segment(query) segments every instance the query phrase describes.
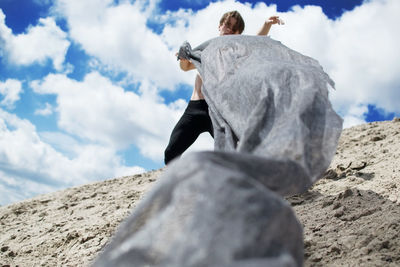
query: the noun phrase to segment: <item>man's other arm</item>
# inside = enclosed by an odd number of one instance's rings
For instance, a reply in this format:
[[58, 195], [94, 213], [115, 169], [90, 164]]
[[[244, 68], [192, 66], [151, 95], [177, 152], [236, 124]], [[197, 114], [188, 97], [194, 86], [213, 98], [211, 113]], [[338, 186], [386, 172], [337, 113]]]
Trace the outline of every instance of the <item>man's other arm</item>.
[[277, 16], [272, 16], [266, 21], [265, 21], [262, 27], [259, 31], [257, 35], [268, 35], [269, 31], [270, 31], [271, 27], [273, 24], [284, 25], [284, 24], [283, 20], [279, 19], [279, 17]]

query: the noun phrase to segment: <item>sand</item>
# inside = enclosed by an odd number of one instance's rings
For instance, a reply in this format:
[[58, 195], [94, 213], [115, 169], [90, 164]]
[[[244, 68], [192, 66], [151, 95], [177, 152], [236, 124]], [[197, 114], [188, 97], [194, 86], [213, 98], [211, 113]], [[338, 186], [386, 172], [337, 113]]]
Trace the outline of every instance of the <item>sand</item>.
[[[343, 131], [336, 154], [326, 174], [305, 194], [288, 198], [304, 228], [305, 266], [400, 266], [400, 119], [396, 118], [392, 121], [370, 123], [350, 128]], [[156, 170], [144, 174], [124, 177], [103, 181], [40, 196], [4, 207], [0, 207], [0, 266], [88, 266], [109, 240], [121, 221], [128, 216], [143, 196], [156, 182], [163, 170]]]
[[400, 137], [400, 118], [392, 121], [371, 123], [344, 130], [341, 136], [336, 154], [330, 166], [323, 179], [319, 180], [305, 195], [289, 198], [300, 220], [304, 226], [305, 260], [305, 266], [400, 266]]

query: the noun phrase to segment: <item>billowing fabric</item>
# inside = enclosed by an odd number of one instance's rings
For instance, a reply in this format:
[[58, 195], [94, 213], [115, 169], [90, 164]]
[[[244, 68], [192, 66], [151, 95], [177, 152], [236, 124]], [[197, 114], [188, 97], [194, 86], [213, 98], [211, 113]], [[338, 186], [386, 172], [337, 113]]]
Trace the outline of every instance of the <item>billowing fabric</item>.
[[[206, 42], [191, 51], [189, 43], [184, 43], [185, 49], [181, 49], [182, 57], [191, 58], [198, 70], [203, 80], [202, 92], [209, 106], [214, 128], [215, 150], [234, 151], [256, 155], [268, 158], [293, 160], [301, 165], [310, 177], [310, 182], [315, 182], [327, 168], [336, 150], [337, 141], [340, 135], [342, 127], [342, 120], [332, 108], [328, 96], [327, 84], [333, 87], [334, 83], [324, 71], [317, 61], [288, 48], [277, 41], [265, 36], [253, 36], [230, 35], [219, 37]], [[202, 59], [196, 62], [195, 58]]]
[[267, 37], [235, 35], [215, 38], [192, 50], [187, 42], [180, 48], [180, 57], [191, 59], [196, 66], [203, 80], [202, 92], [209, 106], [209, 112], [213, 122], [216, 151], [193, 153], [172, 162], [160, 178], [156, 185], [119, 229], [112, 241], [97, 260], [94, 266], [250, 266], [254, 267], [277, 266], [303, 266], [303, 243], [302, 228], [289, 204], [281, 197], [304, 192], [326, 171], [335, 152], [342, 125], [342, 119], [334, 112], [328, 99], [327, 83], [333, 86], [333, 82], [314, 59], [302, 55]]

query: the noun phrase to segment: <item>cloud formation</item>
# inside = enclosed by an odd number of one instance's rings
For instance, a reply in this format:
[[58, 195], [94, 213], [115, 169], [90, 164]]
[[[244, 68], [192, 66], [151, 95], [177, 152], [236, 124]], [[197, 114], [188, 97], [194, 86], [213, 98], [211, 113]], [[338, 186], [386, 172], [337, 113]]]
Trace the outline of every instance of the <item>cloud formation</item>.
[[[50, 74], [41, 81], [32, 81], [31, 86], [37, 94], [53, 94], [57, 96], [57, 111], [59, 115], [58, 125], [60, 129], [85, 140], [110, 146], [118, 150], [126, 148], [132, 144], [136, 145], [144, 156], [159, 161], [163, 160], [163, 150], [166, 145], [168, 136], [166, 129], [171, 130], [182, 109], [182, 104], [177, 106], [173, 104], [168, 106], [146, 95], [139, 95], [133, 92], [126, 91], [121, 87], [112, 83], [108, 78], [102, 76], [97, 72], [93, 72], [86, 75], [83, 81], [77, 81], [62, 74]], [[140, 91], [152, 91], [148, 87]]]
[[[345, 125], [349, 126], [365, 122], [365, 116], [368, 105], [374, 105], [388, 112], [400, 113], [400, 109], [397, 100], [400, 96], [398, 88], [400, 81], [400, 52], [395, 46], [400, 40], [400, 36], [396, 33], [400, 18], [397, 14], [400, 10], [400, 2], [393, 0], [375, 0], [373, 1], [365, 1], [363, 5], [345, 13], [334, 21], [328, 19], [319, 7], [294, 7], [291, 12], [284, 14], [287, 24], [287, 29], [275, 33], [276, 38], [291, 48], [318, 59], [322, 65], [336, 83], [336, 91], [331, 92], [331, 97], [334, 107], [345, 119]], [[364, 113], [353, 112], [363, 106]]]
[[45, 107], [44, 108], [35, 110], [34, 114], [37, 115], [48, 116], [52, 114], [53, 112], [53, 108], [51, 104], [47, 103], [45, 103]]
[[1, 192], [0, 203], [9, 203], [19, 196], [28, 197], [40, 193], [45, 193], [59, 189], [101, 179], [111, 178], [116, 176], [129, 175], [142, 172], [145, 170], [139, 167], [130, 167], [124, 166], [122, 159], [116, 155], [116, 151], [110, 147], [99, 145], [83, 145], [71, 138], [69, 143], [64, 143], [66, 137], [62, 140], [62, 136], [52, 136], [54, 144], [70, 144], [69, 149], [71, 153], [69, 157], [55, 149], [51, 144], [51, 134], [47, 134], [47, 142], [44, 142], [42, 137], [37, 133], [35, 126], [28, 121], [21, 119], [14, 115], [0, 109], [0, 156], [0, 168], [1, 172], [0, 181], [0, 188], [8, 188], [8, 192]]
[[2, 51], [3, 56], [7, 58], [10, 63], [17, 65], [21, 65], [25, 66], [36, 63], [41, 64], [46, 64], [47, 60], [50, 60], [56, 70], [60, 71], [64, 62], [65, 56], [70, 43], [67, 39], [67, 34], [60, 29], [56, 24], [55, 20], [51, 17], [39, 19], [38, 25], [29, 27], [25, 33], [14, 35], [11, 30], [5, 23], [5, 16], [2, 10], [0, 8], [0, 41], [3, 45]]
[[8, 109], [13, 109], [14, 107], [15, 102], [16, 102], [20, 99], [20, 95], [23, 91], [22, 89], [21, 82], [17, 80], [13, 79], [8, 79], [4, 82], [0, 82], [0, 95], [3, 95], [3, 99], [1, 100], [0, 104]]
[[102, 64], [106, 65], [118, 71], [126, 72], [130, 75], [137, 81], [145, 80], [154, 83], [157, 87], [172, 89], [177, 83], [189, 81], [176, 66], [175, 50], [169, 49], [159, 36], [147, 27], [147, 22], [152, 15], [152, 9], [155, 5], [147, 4], [143, 1], [137, 1], [133, 4], [124, 1], [120, 4], [116, 5], [113, 0], [92, 1], [60, 0], [57, 3], [57, 14], [68, 22], [70, 38], [82, 47], [86, 53], [100, 60]]

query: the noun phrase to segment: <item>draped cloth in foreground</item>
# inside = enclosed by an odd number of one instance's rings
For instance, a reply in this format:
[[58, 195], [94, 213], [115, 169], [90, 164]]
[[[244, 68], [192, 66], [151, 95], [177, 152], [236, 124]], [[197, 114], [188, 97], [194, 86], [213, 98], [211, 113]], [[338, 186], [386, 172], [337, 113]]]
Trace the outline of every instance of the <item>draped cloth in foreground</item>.
[[277, 266], [303, 266], [303, 243], [302, 228], [289, 204], [282, 197], [303, 192], [319, 178], [328, 167], [335, 152], [343, 121], [333, 110], [328, 98], [327, 84], [333, 86], [333, 82], [314, 59], [302, 55], [267, 37], [234, 35], [215, 38], [192, 50], [187, 42], [180, 48], [180, 56], [193, 60], [203, 80], [202, 91], [208, 104], [214, 128], [215, 151], [193, 153], [171, 162], [155, 186], [139, 204], [129, 218], [122, 224], [111, 242], [96, 261], [95, 266], [250, 266], [254, 267]]

